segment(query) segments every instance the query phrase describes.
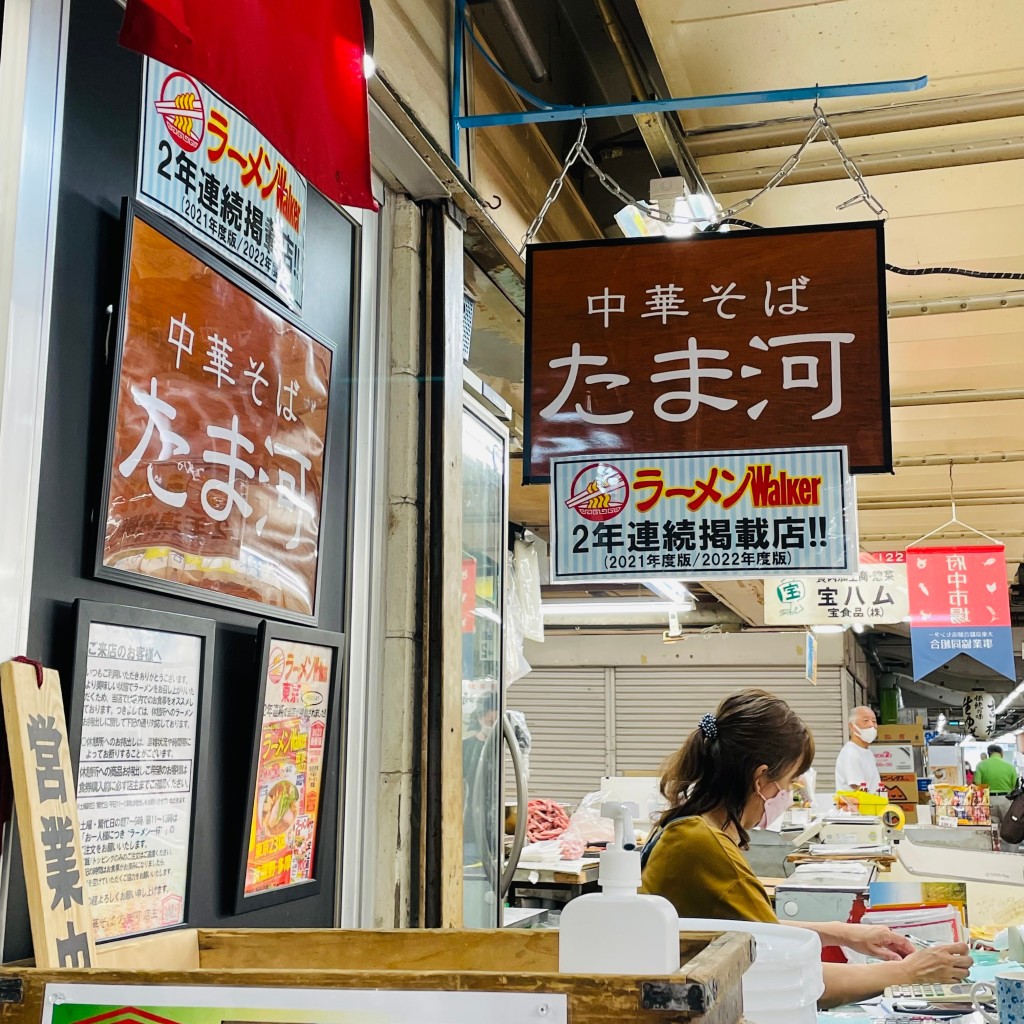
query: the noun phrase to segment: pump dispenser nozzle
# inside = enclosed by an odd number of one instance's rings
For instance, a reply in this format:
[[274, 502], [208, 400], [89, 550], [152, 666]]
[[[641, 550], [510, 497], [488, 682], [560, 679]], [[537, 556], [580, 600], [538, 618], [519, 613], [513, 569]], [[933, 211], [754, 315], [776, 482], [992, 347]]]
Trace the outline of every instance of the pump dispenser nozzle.
[[636, 850], [636, 838], [634, 824], [630, 811], [625, 805], [615, 802], [609, 802], [602, 805], [601, 810], [601, 816], [610, 819], [614, 822], [615, 832], [615, 845], [626, 851]]
[[614, 821], [615, 839], [600, 856], [598, 883], [604, 891], [610, 891], [636, 893], [641, 884], [641, 871], [640, 854], [636, 847], [636, 838], [631, 813], [625, 806], [616, 802], [602, 804], [601, 815]]

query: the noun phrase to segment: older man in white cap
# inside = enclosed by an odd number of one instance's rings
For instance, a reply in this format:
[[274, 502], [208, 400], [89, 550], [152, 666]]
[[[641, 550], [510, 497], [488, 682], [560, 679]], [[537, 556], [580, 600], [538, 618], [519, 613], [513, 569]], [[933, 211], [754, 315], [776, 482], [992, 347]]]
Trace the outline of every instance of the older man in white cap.
[[864, 788], [871, 793], [876, 793], [880, 786], [880, 776], [870, 746], [877, 736], [877, 722], [875, 714], [868, 706], [854, 708], [848, 721], [850, 739], [843, 747], [837, 759], [835, 773], [836, 791], [849, 791]]

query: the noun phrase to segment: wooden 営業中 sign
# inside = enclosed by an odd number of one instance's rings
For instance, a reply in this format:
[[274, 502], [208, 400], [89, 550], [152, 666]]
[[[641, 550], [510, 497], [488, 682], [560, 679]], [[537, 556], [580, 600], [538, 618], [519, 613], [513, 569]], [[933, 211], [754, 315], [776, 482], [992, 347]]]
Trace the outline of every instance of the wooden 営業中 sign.
[[86, 889], [76, 798], [59, 675], [51, 669], [41, 669], [41, 685], [34, 665], [7, 661], [0, 668], [0, 685], [23, 861], [36, 967], [92, 967], [95, 963], [95, 947], [92, 932], [92, 917]]
[[527, 250], [527, 282], [525, 483], [547, 483], [552, 459], [598, 452], [618, 455], [792, 446], [847, 445], [852, 472], [888, 472], [892, 465], [882, 224], [874, 222], [755, 231], [712, 232], [685, 239], [623, 239], [535, 245]]

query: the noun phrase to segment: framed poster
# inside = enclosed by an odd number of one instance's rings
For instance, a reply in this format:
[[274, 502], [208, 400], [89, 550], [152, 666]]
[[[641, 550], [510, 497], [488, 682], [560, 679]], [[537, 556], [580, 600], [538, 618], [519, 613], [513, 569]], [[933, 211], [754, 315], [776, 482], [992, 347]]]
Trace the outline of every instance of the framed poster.
[[195, 778], [205, 776], [208, 750], [202, 733], [209, 716], [215, 637], [214, 620], [78, 600], [69, 743], [77, 775], [77, 803], [86, 878], [97, 943], [179, 926], [187, 923], [190, 867], [196, 799]]
[[316, 623], [320, 577], [321, 515], [324, 508], [334, 347], [304, 326], [290, 312], [143, 206], [127, 203], [125, 259], [96, 566], [98, 577], [297, 621]]
[[626, 456], [643, 452], [696, 452], [711, 449], [758, 449], [769, 439], [778, 446], [809, 447], [847, 445], [852, 473], [889, 472], [892, 465], [883, 224], [876, 221], [776, 229], [702, 233], [686, 239], [607, 239], [531, 245], [527, 251], [526, 388], [524, 483], [548, 483], [551, 459], [591, 454]]
[[260, 687], [247, 802], [243, 851], [244, 869], [238, 882], [236, 914], [312, 895], [320, 892], [322, 796], [330, 769], [328, 758], [333, 705], [337, 704], [344, 635], [263, 621], [259, 628]]

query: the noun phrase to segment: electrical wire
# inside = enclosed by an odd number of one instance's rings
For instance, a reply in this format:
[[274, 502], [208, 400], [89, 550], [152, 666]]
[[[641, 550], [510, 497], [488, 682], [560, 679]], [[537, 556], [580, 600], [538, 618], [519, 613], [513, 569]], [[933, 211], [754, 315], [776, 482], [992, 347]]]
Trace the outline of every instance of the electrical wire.
[[955, 275], [976, 278], [996, 280], [1024, 280], [1024, 272], [988, 272], [952, 267], [903, 268], [888, 263], [884, 265], [887, 270], [893, 273], [910, 276], [931, 275]]
[[[885, 269], [892, 273], [908, 276], [937, 275], [952, 275], [994, 280], [1024, 280], [1024, 272], [992, 272], [972, 270], [966, 268], [944, 267], [906, 268], [889, 263], [885, 263]], [[726, 217], [717, 225], [710, 226], [704, 231], [711, 232], [716, 231], [718, 226], [726, 224], [753, 230], [764, 230], [763, 226], [753, 222], [734, 217]]]

